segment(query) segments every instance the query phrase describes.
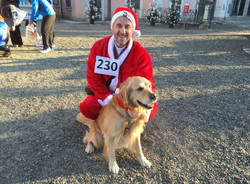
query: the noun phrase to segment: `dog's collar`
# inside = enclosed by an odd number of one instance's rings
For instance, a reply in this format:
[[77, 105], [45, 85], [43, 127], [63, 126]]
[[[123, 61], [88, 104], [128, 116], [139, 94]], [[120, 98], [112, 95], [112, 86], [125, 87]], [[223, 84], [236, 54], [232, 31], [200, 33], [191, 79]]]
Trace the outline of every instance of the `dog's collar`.
[[118, 95], [115, 95], [116, 99], [118, 103], [123, 109], [132, 110], [129, 106], [124, 105], [124, 104], [121, 99], [120, 99]]
[[121, 107], [126, 110], [126, 112], [130, 118], [129, 119], [129, 120], [138, 118], [138, 114], [135, 110], [128, 106], [124, 104], [122, 100], [120, 99], [118, 95], [115, 95], [115, 97], [117, 101], [120, 106]]

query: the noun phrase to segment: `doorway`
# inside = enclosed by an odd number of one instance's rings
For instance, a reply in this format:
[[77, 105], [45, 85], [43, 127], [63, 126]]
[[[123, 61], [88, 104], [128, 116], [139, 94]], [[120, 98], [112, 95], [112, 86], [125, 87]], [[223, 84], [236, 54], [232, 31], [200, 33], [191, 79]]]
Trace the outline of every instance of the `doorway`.
[[232, 11], [232, 16], [241, 16], [250, 15], [250, 1], [248, 7], [248, 11], [246, 12], [244, 12], [245, 6], [247, 6], [246, 2], [248, 1], [245, 0], [235, 0], [234, 3]]

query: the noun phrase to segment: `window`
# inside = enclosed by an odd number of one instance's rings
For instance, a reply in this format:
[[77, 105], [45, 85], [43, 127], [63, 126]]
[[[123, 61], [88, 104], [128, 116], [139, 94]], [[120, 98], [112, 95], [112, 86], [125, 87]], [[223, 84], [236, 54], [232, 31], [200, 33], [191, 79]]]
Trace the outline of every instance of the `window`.
[[97, 0], [96, 3], [97, 7], [100, 8], [101, 8], [101, 0]]
[[[24, 0], [20, 0], [19, 3], [20, 6], [31, 6], [30, 3], [29, 3]], [[0, 0], [0, 2], [1, 2], [1, 1]]]
[[136, 9], [140, 9], [140, 0], [126, 0], [126, 4], [129, 8], [133, 8], [132, 7]]
[[140, 0], [134, 0], [135, 5], [135, 9], [140, 9]]
[[162, 0], [157, 0], [156, 3], [157, 1], [157, 6], [158, 8], [163, 7], [163, 3]]
[[66, 0], [66, 5], [67, 7], [71, 7], [71, 0]]
[[59, 0], [54, 0], [53, 3], [55, 5], [59, 5]]

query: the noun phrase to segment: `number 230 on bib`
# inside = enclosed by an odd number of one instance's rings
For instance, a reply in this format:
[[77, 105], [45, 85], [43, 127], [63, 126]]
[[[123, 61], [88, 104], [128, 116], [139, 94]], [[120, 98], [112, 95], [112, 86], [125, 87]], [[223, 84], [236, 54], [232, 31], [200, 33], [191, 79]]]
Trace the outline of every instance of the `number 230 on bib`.
[[95, 68], [94, 72], [100, 74], [115, 76], [118, 76], [119, 72], [120, 62], [119, 60], [105, 57], [100, 56], [96, 56]]

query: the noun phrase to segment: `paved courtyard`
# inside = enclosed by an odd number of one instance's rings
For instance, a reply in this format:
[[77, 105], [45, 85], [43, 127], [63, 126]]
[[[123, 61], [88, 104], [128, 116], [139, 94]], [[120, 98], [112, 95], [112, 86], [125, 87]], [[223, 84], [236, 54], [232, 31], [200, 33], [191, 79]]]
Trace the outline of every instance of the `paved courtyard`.
[[142, 37], [137, 39], [146, 49], [150, 54], [152, 58], [159, 104], [158, 116], [147, 125], [147, 135], [142, 141], [142, 145], [145, 156], [153, 163], [150, 169], [141, 167], [133, 154], [121, 150], [117, 151], [117, 160], [121, 171], [116, 175], [109, 173], [107, 164], [103, 157], [101, 149], [90, 155], [85, 153], [82, 138], [88, 127], [76, 123], [74, 117], [79, 112], [78, 105], [86, 96], [84, 89], [86, 82], [86, 63], [90, 49], [94, 42], [103, 37], [111, 34], [109, 23], [99, 23], [92, 25], [85, 23], [60, 20], [56, 22], [55, 35], [56, 47], [54, 53], [40, 54], [34, 42], [24, 39], [25, 48], [12, 48], [12, 55], [8, 58], [0, 58], [0, 184], [8, 184], [37, 183], [41, 184], [98, 183], [208, 183], [248, 183], [250, 176], [250, 57], [242, 48], [250, 48], [250, 27], [249, 20], [235, 18], [225, 23], [213, 24], [211, 29], [200, 30], [179, 28], [169, 29], [167, 25], [157, 25], [153, 27], [141, 22], [139, 26], [142, 32]]

